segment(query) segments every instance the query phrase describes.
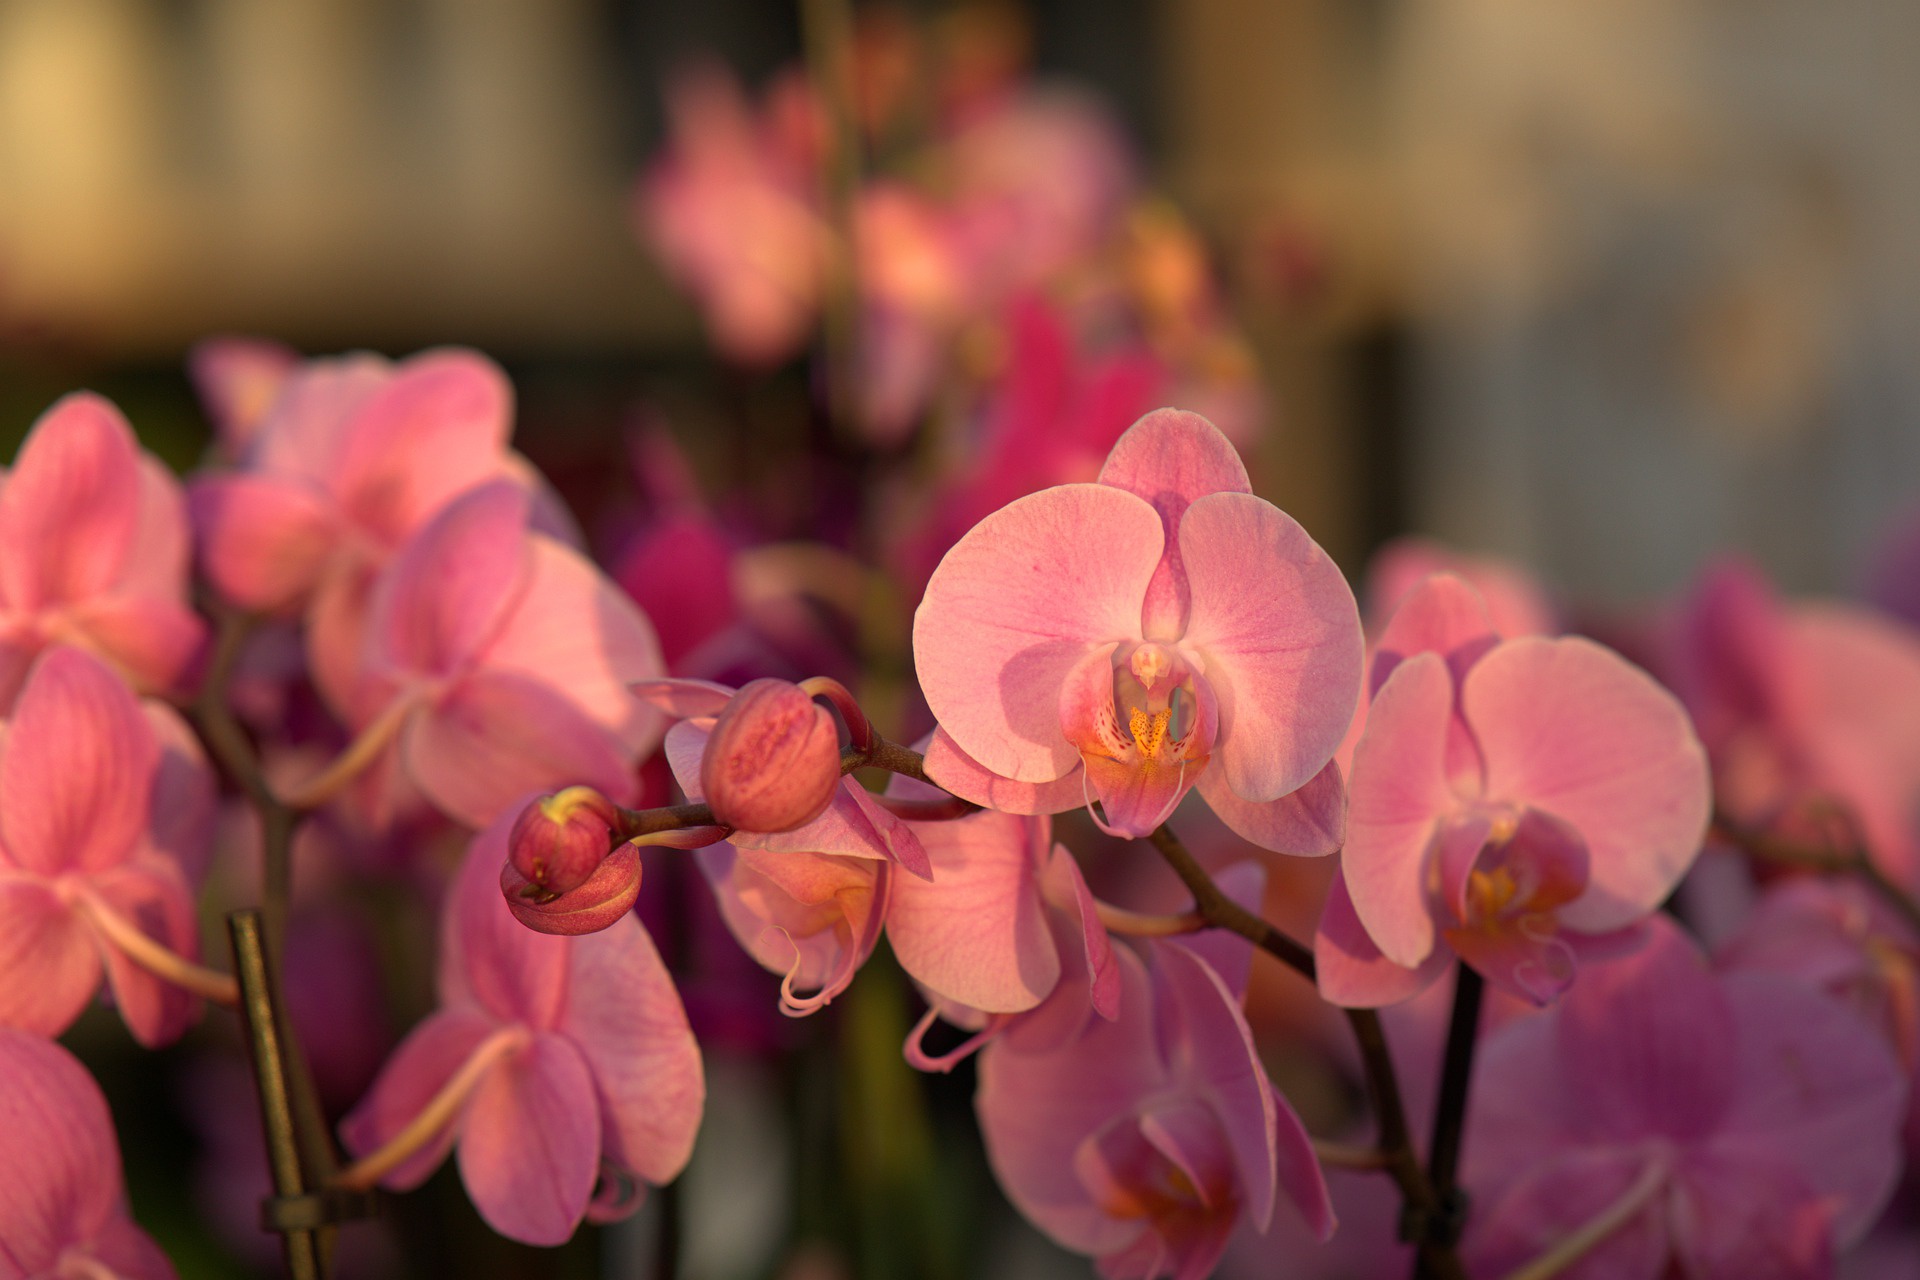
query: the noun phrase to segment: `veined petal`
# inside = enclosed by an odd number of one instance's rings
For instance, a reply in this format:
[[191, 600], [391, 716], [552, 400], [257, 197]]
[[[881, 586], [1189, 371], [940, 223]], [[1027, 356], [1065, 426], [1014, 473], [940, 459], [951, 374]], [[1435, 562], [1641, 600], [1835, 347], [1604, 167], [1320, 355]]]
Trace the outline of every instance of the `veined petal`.
[[[150, 854], [92, 877], [90, 890], [132, 927], [188, 961], [199, 960], [199, 940], [192, 900], [180, 868], [166, 857]], [[117, 1008], [136, 1040], [148, 1049], [176, 1041], [199, 1012], [199, 1001], [189, 992], [147, 970], [104, 936], [101, 940], [108, 982]]]
[[982, 520], [951, 549], [936, 570], [915, 616], [914, 652], [922, 687], [934, 716], [968, 755], [996, 774], [1031, 783], [1054, 781], [1073, 769], [1079, 753], [1060, 731], [1058, 699], [1068, 673], [1092, 647], [1138, 637], [1141, 605], [1164, 544], [1159, 515], [1144, 499], [1105, 485], [1079, 484], [1056, 487], [1018, 500]]
[[248, 610], [275, 610], [298, 603], [312, 590], [341, 533], [330, 496], [303, 478], [265, 473], [235, 473], [198, 478], [189, 488], [190, 512], [198, 536], [200, 567], [214, 587], [226, 600]]
[[95, 937], [76, 912], [37, 879], [0, 873], [0, 1026], [15, 1027], [45, 1037], [59, 1036], [79, 1015], [101, 982], [101, 958]]
[[1331, 760], [1303, 786], [1274, 800], [1262, 803], [1243, 800], [1226, 784], [1220, 771], [1202, 770], [1197, 788], [1214, 813], [1238, 836], [1262, 848], [1296, 856], [1325, 856], [1339, 851], [1345, 839], [1348, 795], [1337, 761]]
[[519, 924], [506, 903], [499, 887], [499, 872], [506, 859], [507, 835], [529, 795], [521, 793], [504, 806], [500, 817], [473, 839], [449, 888], [441, 912], [441, 937], [437, 981], [442, 1005], [477, 1004], [501, 1023], [522, 1023], [541, 1031], [552, 1027], [561, 1015], [567, 997], [569, 947], [575, 939], [538, 933]]
[[137, 522], [140, 487], [138, 444], [120, 411], [98, 395], [82, 392], [68, 395], [45, 412], [29, 433], [0, 492], [0, 585], [6, 601], [18, 609], [33, 609], [49, 603], [84, 599], [110, 587], [124, 568]]
[[556, 1245], [568, 1240], [584, 1218], [599, 1171], [601, 1124], [593, 1075], [579, 1049], [564, 1036], [543, 1035], [485, 1075], [467, 1106], [457, 1157], [463, 1181], [481, 1216], [500, 1234], [527, 1244]]
[[138, 691], [157, 694], [179, 689], [188, 680], [206, 638], [206, 626], [198, 614], [181, 601], [158, 596], [111, 595], [92, 598], [69, 609], [65, 620], [71, 640], [108, 660]]
[[1368, 674], [1369, 690], [1376, 693], [1398, 663], [1418, 652], [1433, 651], [1446, 658], [1457, 682], [1474, 662], [1500, 640], [1481, 596], [1469, 583], [1451, 573], [1434, 573], [1417, 584], [1400, 603], [1374, 647]]
[[984, 807], [1006, 813], [1022, 815], [1056, 814], [1074, 809], [1085, 803], [1085, 785], [1077, 769], [1052, 782], [1024, 783], [992, 773], [959, 748], [943, 728], [936, 728], [925, 752], [925, 770], [947, 792]]
[[121, 1212], [122, 1188], [119, 1156], [111, 1118], [103, 1095], [84, 1067], [61, 1046], [26, 1032], [0, 1028], [0, 1157], [0, 1273], [21, 1277], [51, 1276], [60, 1273], [60, 1254], [69, 1247], [88, 1243]]
[[383, 575], [373, 595], [370, 639], [381, 659], [401, 671], [441, 677], [456, 673], [492, 639], [528, 585], [532, 555], [526, 530], [529, 500], [524, 490], [505, 481], [479, 487], [450, 505], [407, 543]]
[[1411, 968], [1394, 963], [1382, 954], [1356, 915], [1342, 875], [1334, 880], [1314, 937], [1317, 985], [1324, 1000], [1344, 1008], [1377, 1008], [1401, 1003], [1423, 992], [1444, 973], [1454, 958], [1450, 948], [1437, 945], [1419, 966]]
[[1215, 493], [1192, 503], [1182, 520], [1179, 539], [1192, 593], [1189, 625], [1180, 649], [1205, 656], [1205, 676], [1219, 702], [1219, 732], [1213, 762], [1235, 793], [1249, 801], [1269, 801], [1300, 788], [1328, 762], [1347, 730], [1359, 695], [1364, 643], [1353, 593], [1331, 559], [1290, 516], [1251, 494]]
[[[436, 1011], [412, 1030], [383, 1066], [368, 1093], [340, 1124], [343, 1145], [357, 1157], [364, 1157], [379, 1149], [409, 1125], [495, 1031], [498, 1025], [470, 1005], [457, 1005]], [[382, 1179], [382, 1184], [396, 1190], [409, 1190], [421, 1183], [438, 1167], [462, 1132], [465, 1116], [464, 1108], [446, 1128]]]
[[1704, 836], [1711, 802], [1706, 756], [1680, 703], [1643, 672], [1610, 651], [1584, 639], [1523, 638], [1501, 644], [1477, 663], [1461, 685], [1461, 711], [1482, 749], [1488, 800], [1537, 807], [1571, 825], [1586, 842], [1590, 857], [1590, 889], [1560, 912], [1565, 925], [1586, 932], [1602, 932], [1631, 924], [1662, 902], [1695, 859]]

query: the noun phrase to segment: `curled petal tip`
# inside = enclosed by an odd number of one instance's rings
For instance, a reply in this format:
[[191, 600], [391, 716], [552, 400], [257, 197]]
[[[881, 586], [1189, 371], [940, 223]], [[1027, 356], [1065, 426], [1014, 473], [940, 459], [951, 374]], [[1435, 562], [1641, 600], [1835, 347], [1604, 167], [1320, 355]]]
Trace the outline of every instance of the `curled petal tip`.
[[609, 928], [630, 911], [638, 896], [642, 869], [637, 848], [626, 844], [607, 856], [584, 882], [564, 893], [542, 897], [539, 888], [531, 884], [510, 860], [502, 866], [499, 885], [510, 911], [523, 925], [537, 932], [566, 936], [594, 933]]

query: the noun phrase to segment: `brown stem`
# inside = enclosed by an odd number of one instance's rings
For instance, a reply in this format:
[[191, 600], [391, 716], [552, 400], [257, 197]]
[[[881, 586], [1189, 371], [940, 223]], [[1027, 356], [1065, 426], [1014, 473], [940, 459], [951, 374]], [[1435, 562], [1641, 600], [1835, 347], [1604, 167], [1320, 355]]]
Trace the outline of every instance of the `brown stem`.
[[1315, 979], [1316, 969], [1312, 951], [1228, 897], [1167, 825], [1161, 824], [1148, 838], [1194, 896], [1196, 910], [1208, 924], [1240, 935], [1308, 978]]

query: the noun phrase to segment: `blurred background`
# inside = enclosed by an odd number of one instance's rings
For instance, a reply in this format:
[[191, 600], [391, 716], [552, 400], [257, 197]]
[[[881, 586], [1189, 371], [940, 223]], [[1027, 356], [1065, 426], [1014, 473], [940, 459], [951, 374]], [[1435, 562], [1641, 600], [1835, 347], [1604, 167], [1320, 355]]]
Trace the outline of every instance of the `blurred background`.
[[[1254, 384], [1257, 481], [1355, 575], [1380, 543], [1411, 530], [1525, 562], [1573, 597], [1618, 607], [1675, 589], [1720, 549], [1752, 554], [1790, 590], [1847, 591], [1869, 545], [1920, 483], [1920, 76], [1920, 7], [1869, 0], [1617, 0], [1605, 5], [1543, 5], [1534, 0], [1071, 0], [962, 4], [855, 5], [862, 28], [1084, 89], [1104, 102], [1140, 159], [1145, 193], [1178, 209], [1205, 252]], [[148, 445], [183, 470], [200, 458], [209, 434], [185, 370], [189, 347], [210, 333], [269, 336], [309, 354], [473, 344], [508, 368], [520, 399], [517, 445], [552, 476], [599, 547], [636, 485], [615, 459], [636, 422], [664, 421], [709, 478], [781, 434], [810, 377], [799, 361], [745, 370], [716, 361], [698, 311], [651, 253], [636, 214], [636, 180], [669, 138], [669, 78], [695, 56], [719, 59], [755, 94], [805, 57], [800, 8], [741, 0], [0, 0], [0, 446], [8, 456], [38, 413], [68, 388], [91, 385], [121, 402]], [[777, 1077], [748, 1057], [711, 1062], [716, 1101], [684, 1194], [687, 1275], [847, 1275], [847, 1254], [788, 1247], [802, 1237], [867, 1238], [834, 1219], [857, 1193], [815, 1185], [806, 1149], [855, 1150], [840, 1170], [929, 1169], [900, 1213], [941, 1202], [922, 1245], [877, 1244], [859, 1274], [923, 1274], [926, 1257], [956, 1258], [953, 1274], [1048, 1274], [1058, 1257], [994, 1203], [967, 1120], [968, 1079], [929, 1078], [932, 1114], [861, 1132], [857, 1117], [899, 1082], [821, 1066]], [[196, 1220], [173, 1153], [211, 1141], [188, 1125], [175, 1058], [92, 1053], [124, 1128], [135, 1200], [187, 1275], [245, 1274], [247, 1264]], [[649, 1210], [636, 1225], [554, 1257], [503, 1250], [502, 1273], [645, 1274], [666, 1217]], [[444, 1210], [406, 1274], [481, 1229], [444, 1172], [428, 1194]], [[835, 1030], [895, 1054], [895, 1008], [873, 996]], [[117, 1025], [88, 1024], [76, 1035], [125, 1044]], [[922, 1147], [952, 1141], [959, 1154], [928, 1164]], [[808, 1112], [807, 1091], [855, 1100]], [[825, 1118], [792, 1131], [785, 1113]]]

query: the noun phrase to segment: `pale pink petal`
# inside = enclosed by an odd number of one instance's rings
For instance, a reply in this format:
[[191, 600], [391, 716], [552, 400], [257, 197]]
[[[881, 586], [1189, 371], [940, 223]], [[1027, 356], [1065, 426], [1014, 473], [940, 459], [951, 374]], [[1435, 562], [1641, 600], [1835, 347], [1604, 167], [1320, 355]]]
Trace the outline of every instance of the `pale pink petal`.
[[1060, 731], [1059, 696], [1068, 673], [1093, 647], [1138, 637], [1141, 603], [1164, 544], [1159, 516], [1148, 503], [1119, 489], [1085, 484], [1062, 486], [1023, 498], [987, 517], [949, 551], [932, 577], [915, 617], [914, 647], [917, 670], [930, 709], [961, 749], [989, 771], [1021, 781], [1039, 783], [1059, 779], [1078, 764], [1079, 753]]
[[191, 583], [193, 526], [189, 518], [187, 500], [178, 478], [158, 459], [143, 451], [139, 456], [140, 494], [138, 520], [127, 560], [113, 587], [120, 593], [161, 596], [183, 602], [187, 599]]
[[811, 989], [821, 1003], [843, 990], [870, 950], [884, 916], [878, 865], [866, 860], [792, 853], [768, 854], [739, 850], [723, 842], [699, 851], [697, 857], [730, 932], [759, 964], [773, 972], [786, 974], [788, 990]]
[[[1575, 1150], [1557, 1153], [1547, 1162], [1524, 1170], [1496, 1196], [1475, 1199], [1463, 1256], [1474, 1275], [1503, 1276], [1535, 1260], [1602, 1213], [1632, 1189], [1648, 1166], [1649, 1154], [1631, 1149]], [[1554, 1273], [1569, 1280], [1659, 1280], [1668, 1273], [1669, 1249], [1665, 1193], [1657, 1193], [1647, 1207], [1617, 1228], [1566, 1269]]]
[[1397, 664], [1412, 655], [1427, 650], [1445, 656], [1457, 682], [1475, 661], [1499, 641], [1483, 600], [1470, 584], [1450, 573], [1437, 573], [1421, 581], [1406, 594], [1375, 645], [1368, 672], [1368, 688], [1376, 693]]
[[[1042, 875], [1042, 886], [1048, 901], [1070, 919], [1073, 933], [1077, 933], [1059, 953], [1077, 960], [1078, 977], [1086, 986], [1089, 1006], [1102, 1017], [1111, 1020], [1118, 1016], [1121, 978], [1110, 936], [1098, 915], [1097, 904], [1075, 859], [1063, 844], [1055, 844]], [[1057, 948], [1063, 932], [1056, 921]]]
[[651, 749], [660, 739], [662, 716], [630, 692], [630, 684], [666, 674], [652, 626], [638, 608], [583, 555], [543, 535], [531, 538], [532, 572], [526, 590], [498, 633], [475, 660], [485, 668], [531, 676], [559, 691], [582, 713], [634, 755]]
[[[180, 867], [162, 856], [149, 855], [91, 877], [90, 890], [125, 922], [171, 951], [191, 961], [199, 960], [199, 936], [192, 899]], [[136, 1040], [150, 1049], [176, 1041], [200, 1012], [200, 1002], [190, 993], [150, 972], [102, 935], [107, 978], [115, 1005]]]
[[1215, 814], [1237, 835], [1261, 848], [1297, 856], [1323, 856], [1337, 852], [1344, 844], [1347, 812], [1347, 793], [1338, 762], [1331, 760], [1301, 788], [1263, 804], [1242, 800], [1225, 782], [1222, 774], [1210, 768], [1202, 772], [1197, 788]]
[[1553, 605], [1537, 580], [1521, 567], [1499, 558], [1468, 556], [1426, 539], [1412, 537], [1393, 540], [1376, 552], [1368, 567], [1365, 616], [1371, 631], [1379, 629], [1420, 581], [1435, 573], [1450, 573], [1467, 581], [1484, 601], [1494, 631], [1506, 639], [1528, 634], [1553, 635], [1561, 631]]
[[[369, 1155], [394, 1137], [423, 1111], [428, 1103], [497, 1028], [496, 1024], [471, 1006], [453, 1006], [433, 1013], [407, 1035], [380, 1071], [368, 1093], [341, 1122], [340, 1135], [347, 1150], [357, 1157]], [[459, 1137], [465, 1118], [464, 1110], [443, 1131], [382, 1179], [382, 1185], [401, 1192], [419, 1185], [438, 1167]]]
[[1194, 502], [1180, 524], [1180, 540], [1192, 594], [1190, 622], [1180, 647], [1205, 656], [1205, 676], [1219, 702], [1219, 734], [1212, 763], [1236, 794], [1250, 801], [1270, 801], [1304, 786], [1330, 759], [1349, 726], [1360, 689], [1364, 643], [1352, 591], [1330, 558], [1297, 523], [1274, 506], [1249, 494], [1217, 493]]
[[382, 576], [372, 599], [371, 640], [382, 660], [398, 670], [442, 677], [456, 674], [489, 643], [518, 603], [530, 580], [532, 555], [526, 530], [528, 499], [525, 491], [505, 481], [476, 488], [448, 506], [407, 543]]
[[1409, 968], [1420, 966], [1434, 946], [1434, 929], [1424, 889], [1425, 863], [1438, 823], [1456, 804], [1445, 777], [1444, 754], [1453, 703], [1453, 680], [1439, 655], [1420, 654], [1399, 665], [1371, 704], [1367, 728], [1356, 749], [1349, 798], [1347, 841], [1342, 859], [1345, 882], [1358, 917], [1380, 950], [1390, 959]]
[[503, 808], [502, 815], [473, 839], [450, 886], [441, 913], [437, 988], [443, 1006], [477, 1004], [502, 1023], [520, 1022], [537, 1029], [552, 1028], [563, 1011], [568, 982], [569, 939], [533, 932], [515, 920], [499, 889], [499, 872], [506, 859], [507, 834], [528, 796], [522, 792]]
[[100, 984], [102, 973], [99, 946], [93, 933], [73, 909], [59, 899], [43, 881], [0, 873], [0, 1026], [15, 1027], [46, 1037], [62, 1034], [79, 1015]]
[[984, 812], [961, 819], [920, 824], [916, 831], [932, 862], [933, 881], [901, 876], [893, 883], [885, 929], [896, 958], [912, 978], [940, 996], [986, 1012], [1018, 1012], [1034, 1007], [1052, 990], [1060, 975], [1060, 962], [1048, 928], [1038, 882], [1040, 858], [1048, 852], [1043, 834], [1038, 850], [1033, 846], [1037, 823], [1004, 814]]
[[245, 609], [267, 611], [294, 605], [311, 592], [342, 533], [329, 496], [312, 482], [298, 477], [263, 473], [238, 473], [200, 477], [189, 488], [189, 504], [198, 540], [200, 568], [223, 598]]
[[1195, 500], [1214, 492], [1252, 493], [1246, 469], [1233, 445], [1212, 424], [1198, 414], [1172, 409], [1159, 409], [1142, 417], [1117, 440], [1100, 473], [1098, 481], [1133, 493], [1152, 503], [1162, 519], [1167, 545], [1149, 588], [1143, 612], [1143, 635], [1158, 639], [1175, 639], [1187, 628], [1189, 588], [1177, 534], [1182, 516]]
[[1587, 843], [1590, 857], [1589, 890], [1559, 913], [1564, 925], [1597, 933], [1631, 924], [1665, 899], [1694, 860], [1704, 836], [1711, 803], [1705, 754], [1681, 705], [1652, 679], [1617, 655], [1587, 640], [1526, 637], [1504, 643], [1478, 662], [1461, 687], [1461, 708], [1485, 756], [1487, 799], [1537, 807], [1570, 824]]
[[1713, 1150], [1734, 1162], [1770, 1156], [1794, 1169], [1809, 1191], [1831, 1205], [1834, 1240], [1843, 1247], [1861, 1238], [1899, 1181], [1902, 1156], [1897, 1129], [1906, 1103], [1907, 1079], [1883, 1039], [1851, 1010], [1799, 984], [1768, 975], [1734, 973], [1721, 979], [1738, 1031], [1742, 1071]]
[[365, 724], [385, 706], [393, 688], [393, 672], [385, 671], [370, 677], [365, 665], [369, 616], [375, 587], [381, 579], [375, 565], [357, 557], [336, 563], [322, 580], [306, 612], [306, 653], [309, 671], [325, 702], [347, 724]]
[[1454, 958], [1450, 947], [1435, 947], [1417, 968], [1398, 965], [1384, 956], [1358, 920], [1342, 876], [1335, 879], [1316, 930], [1314, 946], [1318, 987], [1323, 998], [1334, 1005], [1350, 1008], [1378, 1008], [1405, 1002], [1426, 989], [1443, 974]]
[[106, 1101], [85, 1068], [60, 1045], [21, 1031], [0, 1028], [0, 1272], [28, 1278], [60, 1274], [60, 1255], [67, 1247], [86, 1244], [123, 1213], [119, 1154]]
[[179, 863], [189, 885], [196, 885], [204, 878], [212, 851], [212, 835], [218, 808], [218, 784], [196, 734], [172, 707], [154, 700], [144, 700], [141, 707], [161, 751], [154, 779], [147, 841], [155, 849]]
[[578, 939], [573, 945], [568, 999], [555, 1030], [575, 1042], [593, 1073], [603, 1127], [602, 1150], [604, 1159], [648, 1182], [661, 1184], [677, 1176], [690, 1155], [706, 1098], [701, 1055], [674, 985], [639, 919], [629, 918], [602, 932]]
[[72, 640], [102, 656], [141, 692], [161, 693], [178, 690], [187, 681], [206, 641], [206, 627], [202, 619], [181, 601], [156, 596], [112, 595], [92, 598], [71, 608], [65, 620]]
[[26, 438], [0, 493], [0, 588], [9, 604], [22, 610], [62, 601], [81, 600], [110, 588], [124, 569], [138, 520], [140, 484], [138, 444], [120, 411], [98, 395], [81, 392], [66, 396], [42, 415]]
[[387, 359], [364, 352], [305, 362], [291, 371], [243, 455], [249, 470], [297, 475], [319, 484], [339, 500], [338, 476], [340, 452], [347, 430], [361, 406], [391, 380], [393, 367]]
[[706, 680], [659, 677], [631, 682], [629, 688], [635, 695], [675, 720], [717, 716], [737, 691], [731, 687]]
[[512, 414], [512, 391], [502, 371], [477, 352], [450, 348], [425, 352], [394, 366], [391, 378], [360, 405], [340, 440], [333, 481], [348, 517], [394, 546], [460, 493], [499, 474]]
[[549, 687], [514, 672], [482, 671], [462, 679], [433, 705], [413, 714], [402, 734], [401, 750], [406, 769], [436, 807], [467, 826], [480, 828], [505, 811], [503, 806], [531, 791], [554, 791], [570, 785], [591, 785], [618, 802], [632, 800], [636, 787], [631, 761], [604, 730]]
[[1085, 803], [1085, 784], [1078, 770], [1071, 770], [1057, 781], [1026, 784], [991, 772], [963, 752], [942, 727], [936, 729], [925, 751], [925, 770], [947, 792], [984, 807], [1005, 813], [1025, 815], [1055, 814], [1076, 809]]
[[95, 870], [125, 858], [148, 824], [150, 792], [160, 756], [154, 737], [133, 694], [96, 659], [74, 648], [55, 648], [42, 655], [27, 678], [0, 754], [0, 840], [14, 865], [51, 874], [70, 869]]
[[457, 1159], [470, 1198], [488, 1224], [503, 1235], [527, 1244], [556, 1245], [567, 1241], [583, 1220], [599, 1172], [601, 1123], [593, 1075], [578, 1047], [560, 1035], [543, 1035], [488, 1073], [467, 1106]]
[[283, 344], [265, 339], [224, 335], [199, 341], [188, 353], [188, 371], [196, 393], [226, 451], [237, 454], [250, 443], [290, 374], [299, 365], [299, 354]]

